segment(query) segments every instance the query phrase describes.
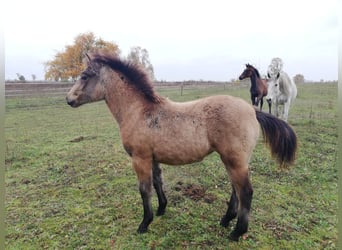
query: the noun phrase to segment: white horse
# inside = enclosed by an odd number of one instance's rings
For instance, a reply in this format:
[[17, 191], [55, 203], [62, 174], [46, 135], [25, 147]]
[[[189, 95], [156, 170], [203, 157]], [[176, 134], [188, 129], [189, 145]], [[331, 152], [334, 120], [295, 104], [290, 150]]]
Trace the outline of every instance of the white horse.
[[[270, 72], [273, 74], [276, 74], [280, 72], [281, 71], [282, 71], [283, 66], [283, 62], [281, 58], [277, 57], [272, 59], [268, 69], [268, 72]], [[269, 75], [268, 75], [269, 77], [271, 76]], [[269, 74], [271, 73], [267, 73]]]
[[[282, 62], [280, 67], [273, 67], [276, 65], [271, 64], [268, 69], [268, 93], [266, 99], [271, 107], [272, 102], [275, 106], [275, 115], [283, 120], [287, 121], [288, 117], [288, 113], [291, 105], [295, 99], [297, 95], [297, 88], [295, 84], [288, 75], [287, 73], [281, 70], [282, 66]], [[283, 108], [281, 116], [279, 116], [279, 105], [283, 105]]]

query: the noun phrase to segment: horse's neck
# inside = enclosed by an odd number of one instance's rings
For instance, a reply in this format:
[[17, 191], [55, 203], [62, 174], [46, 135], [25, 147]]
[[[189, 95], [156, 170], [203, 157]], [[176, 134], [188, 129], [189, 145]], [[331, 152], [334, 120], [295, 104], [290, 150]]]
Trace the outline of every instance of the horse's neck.
[[131, 119], [132, 115], [136, 114], [137, 110], [145, 107], [144, 98], [140, 95], [134, 92], [137, 91], [133, 87], [129, 87], [117, 74], [113, 74], [110, 81], [106, 83], [106, 96], [105, 100], [108, 107], [114, 117], [120, 126], [120, 124]]
[[256, 80], [257, 82], [257, 77], [255, 73], [254, 72], [250, 78], [251, 82], [251, 89], [256, 89], [257, 86], [255, 85], [257, 85]]
[[291, 90], [290, 87], [291, 89], [291, 84], [292, 84], [291, 80], [287, 74], [288, 73], [286, 73], [282, 71], [280, 75], [279, 84], [280, 89], [281, 87], [281, 92], [285, 93], [286, 95], [290, 95], [289, 94]]

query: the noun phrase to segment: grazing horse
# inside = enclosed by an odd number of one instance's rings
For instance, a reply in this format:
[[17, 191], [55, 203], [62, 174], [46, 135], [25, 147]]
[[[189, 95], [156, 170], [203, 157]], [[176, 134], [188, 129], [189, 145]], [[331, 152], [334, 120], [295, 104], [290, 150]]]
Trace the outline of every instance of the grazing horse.
[[167, 200], [163, 190], [160, 163], [172, 165], [186, 164], [200, 161], [209, 154], [215, 151], [219, 154], [229, 174], [232, 186], [232, 193], [227, 211], [221, 220], [221, 225], [227, 227], [230, 221], [237, 217], [237, 223], [229, 238], [236, 241], [248, 230], [248, 221], [253, 191], [249, 176], [248, 164], [253, 150], [257, 142], [259, 133], [259, 123], [265, 142], [269, 145], [273, 157], [282, 165], [288, 165], [294, 163], [297, 144], [297, 137], [292, 128], [285, 122], [269, 114], [257, 111], [252, 106], [242, 99], [231, 96], [218, 95], [182, 103], [174, 102], [157, 94], [154, 89], [151, 81], [145, 71], [138, 65], [121, 59], [109, 54], [93, 54], [80, 78], [69, 91], [66, 98], [68, 104], [72, 107], [78, 107], [83, 104], [97, 101], [104, 100], [118, 124], [124, 149], [131, 156], [133, 166], [138, 178], [143, 207], [143, 219], [138, 228], [139, 233], [145, 233], [153, 219], [153, 214], [151, 200], [152, 186], [155, 188], [159, 205], [156, 215], [163, 215], [167, 204]]
[[[297, 88], [295, 84], [285, 71], [279, 70], [275, 68], [270, 65], [268, 69], [268, 93], [266, 99], [270, 107], [273, 103], [275, 106], [275, 115], [286, 121], [287, 121], [288, 117], [289, 110], [291, 105], [294, 101], [297, 95]], [[283, 105], [281, 116], [279, 113], [279, 106]]]
[[[252, 104], [257, 107], [258, 107], [260, 100], [260, 111], [262, 110], [263, 102], [263, 97], [267, 95], [267, 84], [266, 80], [261, 78], [259, 73], [258, 70], [251, 65], [250, 64], [246, 64], [246, 68], [239, 77], [239, 80], [242, 80], [246, 78], [250, 78], [251, 82], [251, 84], [250, 91]], [[271, 106], [269, 103], [269, 113], [271, 113]]]

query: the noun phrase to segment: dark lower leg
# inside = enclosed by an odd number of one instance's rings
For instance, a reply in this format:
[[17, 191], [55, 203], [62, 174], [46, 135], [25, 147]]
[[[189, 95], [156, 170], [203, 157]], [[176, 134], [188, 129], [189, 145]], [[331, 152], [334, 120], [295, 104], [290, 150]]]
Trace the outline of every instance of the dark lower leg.
[[263, 103], [263, 99], [261, 97], [260, 102], [260, 111], [262, 111]]
[[255, 105], [255, 96], [253, 95], [251, 95], [251, 99], [252, 105], [256, 106]]
[[138, 233], [145, 233], [147, 230], [149, 225], [152, 221], [153, 219], [153, 215], [151, 201], [151, 182], [149, 181], [147, 182], [140, 182], [139, 187], [143, 203], [143, 207], [144, 213], [143, 220], [139, 226], [138, 230]]
[[232, 194], [229, 202], [228, 207], [226, 214], [222, 217], [220, 224], [224, 227], [228, 227], [229, 224], [231, 220], [232, 220], [237, 216], [238, 204], [238, 200], [236, 194], [235, 188], [233, 186]]
[[238, 241], [239, 237], [246, 233], [248, 229], [248, 222], [249, 214], [251, 206], [253, 191], [251, 184], [248, 177], [246, 177], [246, 180], [240, 192], [240, 208], [238, 214], [238, 218], [237, 223], [235, 228], [231, 233], [229, 237], [231, 240]]
[[254, 106], [258, 107], [259, 105], [259, 100], [260, 99], [256, 98]]
[[163, 190], [162, 183], [162, 179], [161, 172], [162, 172], [159, 166], [159, 163], [155, 162], [153, 162], [153, 185], [156, 191], [158, 197], [158, 201], [159, 205], [157, 212], [157, 216], [163, 215], [165, 213], [165, 209], [167, 204], [167, 200], [165, 194]]
[[271, 107], [272, 105], [271, 100], [267, 100], [268, 105], [269, 109], [269, 114], [271, 114]]

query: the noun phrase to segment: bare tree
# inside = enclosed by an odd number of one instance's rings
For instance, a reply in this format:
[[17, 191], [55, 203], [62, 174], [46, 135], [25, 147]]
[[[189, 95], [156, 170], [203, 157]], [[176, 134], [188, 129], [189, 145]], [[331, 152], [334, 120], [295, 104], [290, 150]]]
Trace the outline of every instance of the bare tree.
[[26, 80], [24, 76], [19, 73], [16, 73], [17, 76], [19, 81], [25, 81]]
[[153, 65], [151, 63], [149, 58], [149, 54], [147, 50], [138, 46], [131, 48], [130, 52], [127, 57], [128, 60], [133, 62], [136, 63], [140, 64], [146, 69], [150, 76], [151, 80], [155, 80], [154, 73]]

